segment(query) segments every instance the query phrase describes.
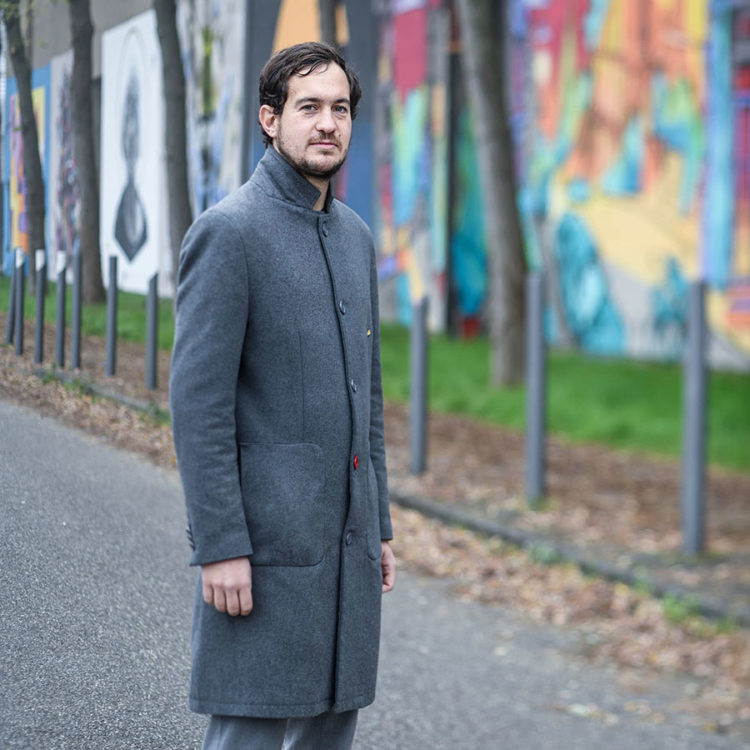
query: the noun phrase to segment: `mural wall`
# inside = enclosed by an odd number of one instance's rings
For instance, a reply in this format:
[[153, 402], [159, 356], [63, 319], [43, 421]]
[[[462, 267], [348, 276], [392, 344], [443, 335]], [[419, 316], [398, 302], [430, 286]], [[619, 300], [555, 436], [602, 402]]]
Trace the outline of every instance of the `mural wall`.
[[428, 299], [430, 327], [435, 331], [445, 325], [447, 293], [447, 184], [448, 166], [447, 137], [449, 92], [448, 81], [450, 14], [441, 0], [395, 0], [381, 7], [378, 71], [378, 102], [376, 148], [378, 203], [378, 233], [382, 290], [381, 314], [405, 323], [410, 322], [412, 306], [424, 298]]
[[719, 365], [750, 366], [750, 328], [747, 311], [750, 259], [748, 193], [748, 115], [750, 3], [665, 0], [634, 3], [623, 0], [517, 0], [515, 6], [526, 14], [533, 81], [528, 124], [532, 144], [523, 174], [523, 206], [538, 229], [539, 256], [549, 274], [552, 303], [549, 318], [551, 337], [597, 353], [676, 358], [682, 351], [686, 329], [686, 298], [689, 281], [701, 277], [708, 283], [712, 362]]
[[114, 254], [118, 259], [118, 286], [124, 290], [146, 293], [150, 279], [156, 272], [172, 270], [166, 236], [167, 219], [164, 172], [163, 100], [161, 86], [161, 62], [154, 11], [148, 11], [102, 34], [101, 158], [100, 197], [100, 240], [104, 284], [108, 284], [109, 257]]
[[50, 68], [49, 178], [47, 182], [47, 225], [48, 275], [52, 278], [56, 277], [58, 253], [64, 255], [72, 278], [72, 257], [78, 246], [78, 232], [79, 196], [76, 166], [73, 151], [73, 137], [71, 101], [72, 50], [65, 54], [51, 59]]
[[[510, 0], [504, 28], [508, 32], [509, 101], [516, 146], [519, 193], [529, 264], [546, 268], [549, 288], [548, 332], [550, 340], [600, 354], [663, 358], [679, 358], [685, 342], [687, 286], [696, 277], [707, 281], [713, 364], [750, 368], [750, 0]], [[339, 43], [361, 76], [364, 95], [354, 127], [349, 161], [336, 180], [335, 191], [372, 226], [378, 244], [383, 317], [409, 322], [413, 303], [427, 298], [433, 331], [447, 327], [469, 336], [483, 328], [487, 281], [481, 200], [471, 111], [463, 98], [455, 21], [449, 0], [348, 0], [337, 7]], [[264, 151], [257, 121], [257, 80], [262, 66], [275, 49], [321, 35], [317, 0], [179, 0], [179, 20], [188, 90], [188, 126], [191, 185], [196, 213], [240, 185]], [[160, 59], [153, 15], [150, 11], [102, 35], [102, 253], [118, 253], [122, 286], [143, 291], [151, 272], [170, 271], [164, 197]], [[33, 74], [47, 184], [50, 250], [70, 254], [76, 242], [77, 197], [69, 118], [69, 57]], [[13, 81], [9, 81], [4, 268], [13, 266], [9, 248], [26, 243], [21, 147]]]
[[[23, 172], [24, 151], [21, 130], [16, 79], [9, 79], [7, 85], [6, 110], [4, 114], [4, 120], [7, 124], [5, 143], [4, 163], [6, 191], [4, 223], [4, 245], [2, 249], [2, 270], [5, 275], [11, 275], [14, 262], [14, 249], [20, 246], [28, 256], [30, 250], [27, 225], [25, 180]], [[32, 94], [38, 131], [40, 156], [45, 184], [48, 178], [49, 131], [49, 98], [50, 70], [48, 66], [32, 72]]]
[[183, 50], [183, 62], [186, 80], [189, 156], [189, 162], [194, 213], [198, 213], [219, 201], [241, 183], [243, 105], [244, 97], [241, 62], [244, 58], [245, 0], [183, 0], [179, 4], [178, 20]]

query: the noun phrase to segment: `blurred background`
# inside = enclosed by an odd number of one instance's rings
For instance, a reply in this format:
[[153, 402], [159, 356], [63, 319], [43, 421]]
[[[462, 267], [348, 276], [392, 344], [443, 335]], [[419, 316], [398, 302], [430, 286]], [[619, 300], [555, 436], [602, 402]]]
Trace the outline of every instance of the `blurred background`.
[[[750, 3], [740, 0], [509, 0], [490, 4], [494, 27], [482, 29], [495, 43], [513, 142], [518, 207], [526, 265], [546, 270], [549, 302], [545, 323], [549, 341], [601, 354], [664, 360], [679, 358], [685, 340], [687, 282], [700, 278], [707, 283], [711, 366], [750, 371]], [[257, 118], [257, 80], [261, 66], [276, 48], [327, 34], [324, 13], [332, 13], [336, 40], [361, 76], [364, 92], [348, 163], [336, 184], [337, 193], [369, 223], [378, 241], [383, 319], [409, 323], [414, 300], [429, 298], [429, 329], [468, 337], [485, 330], [490, 279], [477, 141], [464, 70], [465, 46], [458, 10], [450, 0], [382, 0], [340, 3], [307, 0], [178, 0], [175, 7], [186, 90], [187, 159], [191, 207], [198, 213], [241, 184], [263, 152]], [[145, 293], [149, 274], [158, 268], [162, 295], [172, 293], [165, 169], [150, 168], [165, 163], [165, 105], [155, 13], [149, 0], [91, 0], [93, 31], [91, 78], [95, 141], [101, 192], [100, 250], [104, 257], [123, 251], [114, 238], [114, 216], [126, 170], [121, 144], [126, 83], [133, 78], [139, 95], [139, 154], [135, 172], [149, 228], [147, 243], [134, 258], [121, 257], [122, 288]], [[52, 274], [56, 253], [73, 254], [79, 238], [71, 89], [73, 62], [69, 4], [50, 1], [19, 4], [32, 75], [46, 207], [45, 240]], [[13, 248], [28, 248], [22, 137], [14, 68], [7, 63], [3, 115], [3, 271], [10, 274]]]

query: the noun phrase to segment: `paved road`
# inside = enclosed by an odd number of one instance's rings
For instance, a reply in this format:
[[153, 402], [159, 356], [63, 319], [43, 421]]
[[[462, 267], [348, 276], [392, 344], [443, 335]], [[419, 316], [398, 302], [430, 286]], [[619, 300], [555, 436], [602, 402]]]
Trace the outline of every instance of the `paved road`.
[[[182, 500], [176, 476], [19, 407], [0, 404], [0, 749], [181, 750], [199, 748], [204, 718], [193, 715], [185, 708], [189, 644], [188, 621], [195, 573], [186, 566]], [[617, 686], [613, 671], [593, 668], [574, 656], [575, 634], [527, 625], [518, 615], [456, 599], [446, 584], [402, 574], [396, 590], [385, 599], [381, 676], [377, 702], [362, 714], [356, 745], [359, 750], [469, 750], [530, 748], [703, 749], [742, 747], [740, 740], [708, 734], [671, 715], [659, 724], [626, 709], [628, 702], [648, 701], [657, 707], [676, 695], [681, 686], [664, 684], [645, 695], [633, 695]]]

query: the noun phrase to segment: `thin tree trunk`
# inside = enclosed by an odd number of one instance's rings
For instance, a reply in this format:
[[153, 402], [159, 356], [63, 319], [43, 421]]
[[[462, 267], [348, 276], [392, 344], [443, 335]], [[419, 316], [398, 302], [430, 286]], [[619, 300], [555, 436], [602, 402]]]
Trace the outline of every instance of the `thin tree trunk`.
[[31, 68], [28, 61], [20, 23], [20, 0], [9, 0], [5, 7], [5, 18], [9, 51], [17, 84], [24, 154], [23, 159], [23, 170], [25, 185], [26, 215], [28, 222], [28, 234], [29, 246], [26, 250], [29, 256], [29, 276], [33, 289], [35, 282], [35, 265], [32, 252], [45, 247], [45, 208], [44, 181], [39, 151], [39, 142], [33, 102], [31, 82]]
[[321, 36], [320, 40], [333, 46], [337, 46], [336, 11], [338, 0], [318, 0], [320, 18]]
[[163, 87], [166, 107], [165, 128], [165, 143], [169, 208], [169, 221], [173, 274], [175, 281], [178, 265], [179, 252], [182, 240], [193, 219], [189, 195], [187, 154], [185, 88], [185, 79], [177, 27], [175, 0], [153, 0], [153, 6], [156, 12], [158, 33], [162, 56]]
[[92, 70], [92, 45], [93, 27], [90, 16], [89, 0], [70, 0], [70, 20], [74, 59], [71, 86], [73, 135], [73, 147], [80, 198], [80, 208], [78, 232], [83, 282], [82, 287], [84, 301], [88, 303], [105, 301], [101, 269], [98, 176], [95, 158], [91, 88]]
[[519, 384], [523, 379], [525, 346], [524, 335], [525, 272], [526, 268], [522, 232], [516, 201], [516, 181], [514, 171], [514, 151], [505, 99], [505, 51], [498, 41], [493, 7], [507, 19], [507, 0], [457, 0], [463, 44], [463, 64], [466, 84], [473, 110], [483, 196], [483, 211], [486, 229], [487, 252], [490, 276], [488, 318], [491, 347], [491, 373], [493, 382], [503, 385]]

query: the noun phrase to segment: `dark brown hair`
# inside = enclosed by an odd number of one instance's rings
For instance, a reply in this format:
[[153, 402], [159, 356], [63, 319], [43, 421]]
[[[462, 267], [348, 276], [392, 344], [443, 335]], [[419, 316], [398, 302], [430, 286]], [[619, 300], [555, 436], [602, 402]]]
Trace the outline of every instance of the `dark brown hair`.
[[[333, 46], [319, 42], [305, 42], [280, 50], [269, 59], [261, 73], [259, 83], [259, 96], [260, 106], [269, 105], [277, 115], [281, 113], [288, 95], [288, 80], [295, 75], [305, 76], [322, 67], [326, 67], [332, 63], [338, 65], [346, 75], [349, 85], [350, 93], [349, 97], [351, 117], [355, 118], [359, 101], [361, 97], [361, 88], [357, 74]], [[261, 126], [265, 146], [271, 145], [272, 140]]]

